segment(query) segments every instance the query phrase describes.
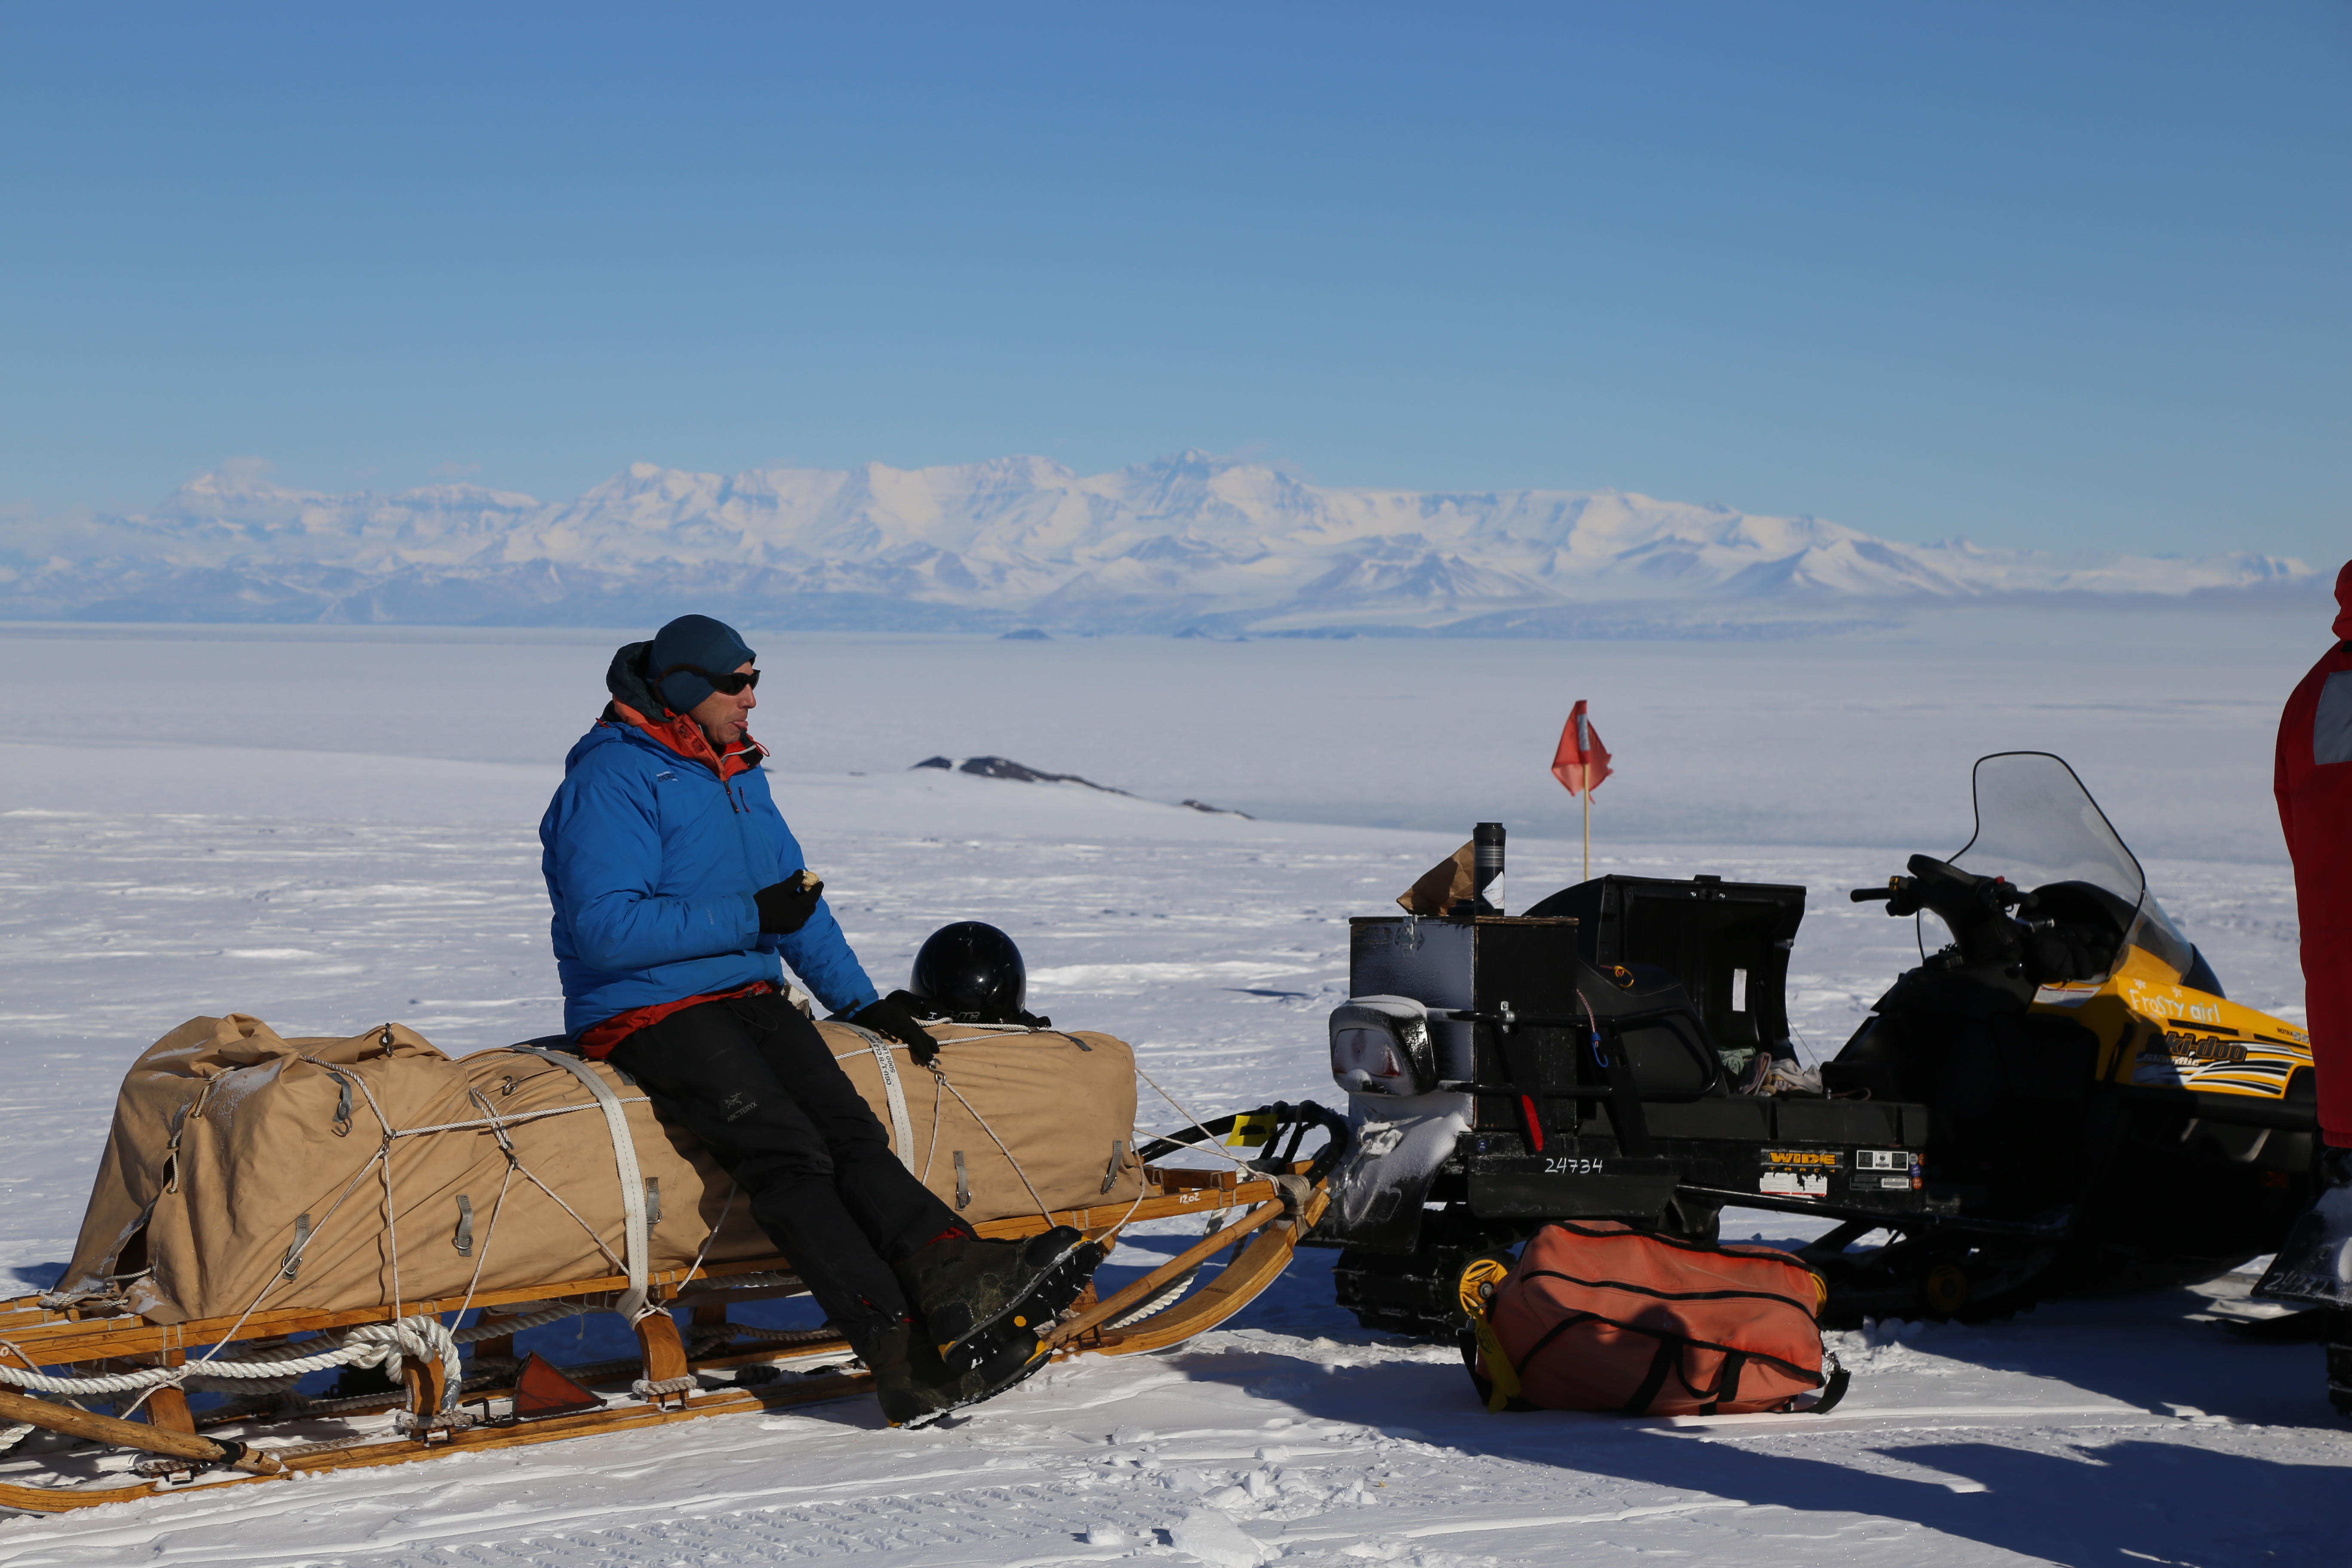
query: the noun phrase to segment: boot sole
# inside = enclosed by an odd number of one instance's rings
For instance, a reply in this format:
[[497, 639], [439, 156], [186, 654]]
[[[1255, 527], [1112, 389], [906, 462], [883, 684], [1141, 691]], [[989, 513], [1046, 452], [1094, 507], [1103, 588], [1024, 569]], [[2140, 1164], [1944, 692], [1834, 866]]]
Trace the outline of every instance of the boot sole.
[[1107, 1255], [1097, 1244], [1082, 1240], [1066, 1250], [1035, 1278], [1028, 1289], [992, 1318], [975, 1325], [960, 1339], [937, 1347], [941, 1359], [951, 1373], [961, 1375], [980, 1366], [1003, 1351], [1013, 1335], [1025, 1334], [1041, 1338], [1055, 1318], [1076, 1299]]
[[1049, 1351], [1039, 1342], [1034, 1353], [1012, 1375], [977, 1394], [932, 1408], [901, 1422], [889, 1423], [895, 1428], [910, 1430], [922, 1428], [959, 1411], [969, 1408], [1007, 1392], [1042, 1370], [1051, 1360]]

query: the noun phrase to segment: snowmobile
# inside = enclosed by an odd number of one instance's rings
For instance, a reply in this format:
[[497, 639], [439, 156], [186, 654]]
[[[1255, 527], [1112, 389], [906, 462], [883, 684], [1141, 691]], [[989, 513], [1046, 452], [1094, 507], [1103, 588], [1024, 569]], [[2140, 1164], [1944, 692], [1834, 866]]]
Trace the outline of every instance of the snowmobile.
[[2275, 1248], [2317, 1189], [2315, 1091], [2308, 1035], [2300, 1027], [2229, 1000], [2211, 967], [2150, 893], [2141, 867], [2072, 769], [2050, 753], [2011, 752], [1980, 759], [1973, 772], [1977, 832], [1948, 861], [1916, 855], [1886, 886], [1850, 894], [1919, 921], [1923, 963], [1902, 976], [1821, 1075], [1826, 1092], [1926, 1102], [1935, 1120], [1927, 1176], [1934, 1205], [1979, 1229], [1913, 1230], [1870, 1252], [1843, 1251], [1863, 1231], [1849, 1223], [1810, 1247], [1848, 1318], [1906, 1311], [1979, 1319], [2010, 1313], [2042, 1298], [2201, 1282]]
[[1337, 1296], [1368, 1327], [1442, 1338], [1459, 1333], [1469, 1304], [1508, 1268], [1509, 1249], [1553, 1218], [1615, 1218], [1711, 1241], [1726, 1205], [1810, 1215], [1837, 1222], [1802, 1253], [1827, 1281], [1826, 1322], [1888, 1316], [1979, 1321], [2008, 1315], [2044, 1296], [2207, 1279], [2274, 1247], [2315, 1189], [2315, 1126], [2308, 1039], [2299, 1028], [2226, 1000], [2210, 968], [2150, 896], [2141, 868], [2069, 766], [2045, 752], [1986, 756], [1974, 769], [1977, 832], [1949, 860], [1912, 856], [1906, 874], [1850, 896], [1919, 920], [1923, 963], [1900, 977], [1843, 1049], [1814, 1072], [1800, 1066], [1788, 1027], [1784, 982], [1807, 891], [1802, 887], [1608, 876], [1559, 890], [1517, 919], [1468, 901], [1442, 920], [1370, 916], [1351, 921], [1351, 997], [1328, 1020], [1333, 1077], [1349, 1093], [1356, 1143], [1337, 1174], [1330, 1211], [1307, 1244], [1338, 1247]]

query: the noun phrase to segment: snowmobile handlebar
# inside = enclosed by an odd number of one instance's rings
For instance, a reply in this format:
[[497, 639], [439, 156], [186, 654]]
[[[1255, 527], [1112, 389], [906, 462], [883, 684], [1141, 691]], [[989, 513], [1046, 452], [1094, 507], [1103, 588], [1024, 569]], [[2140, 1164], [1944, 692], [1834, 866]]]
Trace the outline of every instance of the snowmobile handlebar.
[[2085, 896], [2105, 897], [2077, 883], [2061, 882], [2029, 890], [1997, 876], [1983, 876], [1927, 856], [1913, 855], [1907, 861], [1910, 875], [1891, 877], [1885, 887], [1851, 889], [1849, 899], [1855, 903], [1884, 901], [1891, 916], [1934, 912], [1951, 931], [1954, 945], [1927, 961], [1931, 967], [1986, 966], [2004, 973], [2006, 981], [2032, 984], [2095, 979], [2108, 972], [2130, 921], [2127, 910], [2120, 917], [2084, 904]]
[[1908, 860], [1912, 874], [1893, 876], [1885, 886], [1851, 889], [1848, 898], [1853, 903], [1885, 901], [1890, 904], [1889, 914], [1914, 914], [1924, 907], [1946, 913], [1941, 905], [1958, 897], [1991, 909], [2032, 908], [2035, 895], [1999, 877], [1981, 877], [1929, 857], [1915, 855]]

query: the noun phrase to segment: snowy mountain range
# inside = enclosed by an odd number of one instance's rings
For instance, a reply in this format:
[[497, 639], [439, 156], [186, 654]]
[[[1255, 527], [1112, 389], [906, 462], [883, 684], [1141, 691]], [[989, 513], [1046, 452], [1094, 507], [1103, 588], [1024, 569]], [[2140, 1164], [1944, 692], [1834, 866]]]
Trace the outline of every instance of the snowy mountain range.
[[1089, 477], [1036, 457], [929, 468], [767, 469], [721, 476], [636, 464], [568, 503], [458, 484], [388, 494], [310, 492], [208, 473], [149, 513], [15, 520], [0, 536], [0, 616], [16, 619], [630, 625], [694, 604], [761, 623], [834, 627], [1324, 633], [1356, 628], [1534, 635], [1801, 625], [1909, 604], [2055, 592], [2160, 595], [2305, 584], [2316, 575], [2301, 561], [2244, 552], [2189, 559], [1984, 550], [1964, 542], [1893, 543], [1814, 517], [1764, 516], [1615, 491], [1415, 492], [1312, 486], [1267, 468], [1194, 452]]

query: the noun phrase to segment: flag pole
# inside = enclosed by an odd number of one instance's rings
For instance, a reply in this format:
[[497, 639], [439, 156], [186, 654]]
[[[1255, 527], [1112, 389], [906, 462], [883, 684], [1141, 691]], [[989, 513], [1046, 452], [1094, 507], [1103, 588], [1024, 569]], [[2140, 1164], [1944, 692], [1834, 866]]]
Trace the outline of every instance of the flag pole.
[[1588, 768], [1586, 778], [1586, 787], [1583, 793], [1583, 854], [1584, 867], [1583, 880], [1591, 881], [1591, 774]]

